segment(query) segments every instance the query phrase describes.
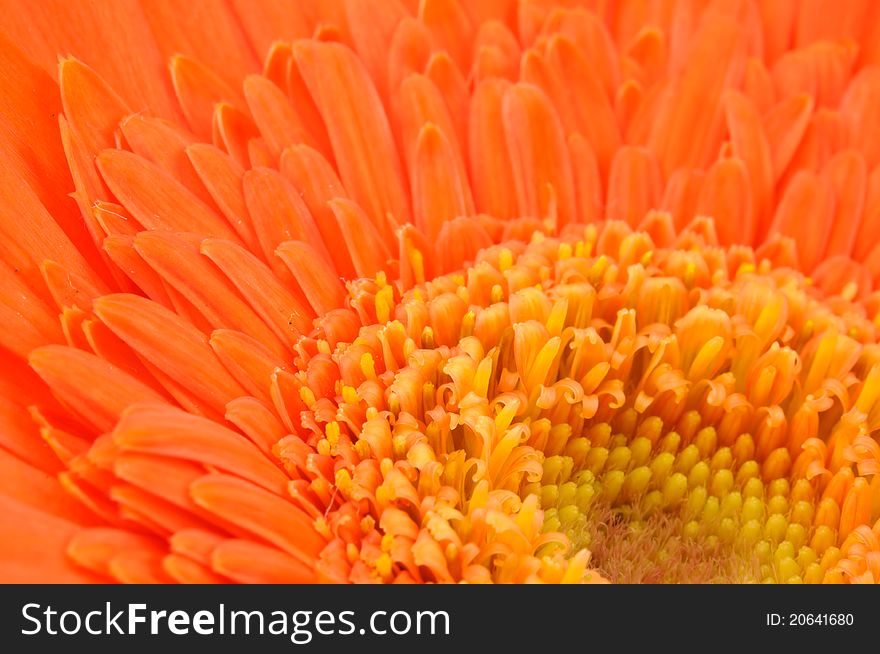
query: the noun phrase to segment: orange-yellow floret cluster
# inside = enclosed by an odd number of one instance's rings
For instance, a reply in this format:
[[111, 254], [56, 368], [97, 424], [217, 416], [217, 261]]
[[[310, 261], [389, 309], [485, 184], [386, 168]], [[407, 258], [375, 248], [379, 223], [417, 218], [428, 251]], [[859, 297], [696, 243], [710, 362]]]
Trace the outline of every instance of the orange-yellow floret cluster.
[[572, 229], [557, 238], [537, 233], [529, 243], [510, 243], [486, 248], [464, 272], [443, 276], [401, 293], [382, 276], [349, 284], [352, 309], [335, 311], [320, 319], [317, 335], [298, 344], [299, 373], [286, 373], [277, 398], [291, 424], [300, 413], [307, 436], [283, 438], [274, 448], [293, 477], [294, 499], [313, 515], [330, 544], [322, 552], [319, 573], [330, 581], [600, 581], [604, 575], [588, 566], [590, 544], [581, 537], [595, 507], [609, 508], [618, 520], [660, 514], [678, 519], [682, 538], [728, 547], [744, 559], [744, 579], [774, 582], [877, 581], [880, 577], [880, 476], [876, 475], [880, 449], [869, 435], [880, 426], [880, 353], [873, 316], [847, 292], [828, 296], [797, 271], [774, 267], [745, 247], [722, 249], [711, 244], [711, 224], [701, 220], [662, 248], [648, 235], [615, 222]]

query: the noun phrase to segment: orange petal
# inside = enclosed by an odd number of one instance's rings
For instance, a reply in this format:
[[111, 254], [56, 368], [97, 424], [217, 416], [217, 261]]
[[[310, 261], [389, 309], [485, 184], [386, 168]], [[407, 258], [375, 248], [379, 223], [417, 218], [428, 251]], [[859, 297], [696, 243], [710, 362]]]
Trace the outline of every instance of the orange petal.
[[857, 526], [868, 524], [871, 517], [872, 504], [872, 494], [868, 481], [862, 477], [857, 477], [848, 491], [842, 505], [839, 530], [839, 538], [842, 542]]
[[656, 27], [647, 25], [641, 29], [627, 48], [625, 61], [633, 68], [632, 76], [646, 86], [650, 86], [654, 83], [665, 73], [667, 65], [667, 44], [662, 31]]
[[[407, 198], [407, 186], [388, 122], [378, 94], [360, 60], [347, 48], [335, 43], [315, 43], [303, 41], [294, 46], [295, 57], [303, 78], [325, 121], [342, 181], [354, 200], [364, 207], [374, 224], [382, 226], [386, 212], [390, 212], [399, 223], [408, 222], [410, 213]], [[369, 23], [371, 32], [377, 29], [377, 17], [374, 12]], [[382, 3], [383, 12], [390, 3]]]
[[814, 104], [812, 97], [804, 94], [789, 97], [779, 102], [766, 116], [764, 122], [764, 128], [770, 149], [773, 162], [774, 179], [779, 180], [791, 161], [805, 133], [810, 120]]
[[652, 151], [656, 152], [662, 170], [669, 174], [680, 166], [706, 166], [718, 150], [723, 132], [720, 99], [725, 88], [736, 85], [742, 76], [745, 62], [744, 43], [740, 27], [725, 16], [711, 14], [702, 22], [688, 47], [688, 61], [693, 64], [684, 67], [669, 87], [656, 116], [649, 143]]
[[289, 43], [281, 41], [276, 41], [272, 45], [264, 60], [262, 73], [263, 77], [267, 79], [280, 89], [288, 93], [287, 80], [287, 70], [289, 65], [293, 58], [293, 54], [292, 47]]
[[474, 205], [466, 173], [451, 144], [442, 130], [432, 123], [426, 123], [419, 135], [414, 158], [412, 182], [415, 225], [432, 241], [437, 238], [445, 222], [461, 216], [474, 214]]
[[646, 233], [657, 247], [670, 247], [675, 240], [676, 233], [674, 223], [672, 217], [668, 212], [662, 211], [649, 211], [643, 220], [639, 224], [637, 229]]
[[307, 333], [311, 328], [312, 312], [275, 277], [270, 269], [247, 250], [231, 242], [213, 239], [207, 239], [202, 242], [200, 251], [215, 263], [238, 290], [255, 311], [275, 333], [281, 339], [292, 347], [299, 335]]
[[80, 525], [94, 525], [99, 523], [97, 516], [76, 500], [58, 483], [57, 479], [19, 459], [5, 450], [0, 449], [0, 472], [4, 481], [0, 491], [0, 495], [14, 500], [39, 512]]
[[604, 216], [603, 195], [603, 189], [596, 156], [588, 142], [579, 133], [573, 133], [568, 140], [569, 154], [571, 161], [575, 187], [575, 195], [577, 206], [577, 222], [587, 224], [600, 220]]
[[810, 120], [804, 135], [780, 184], [785, 187], [795, 172], [801, 170], [808, 170], [819, 173], [833, 155], [844, 148], [846, 143], [846, 137], [845, 128], [839, 112], [826, 108], [820, 108]]
[[15, 273], [22, 285], [26, 285], [33, 293], [51, 301], [51, 296], [46, 292], [39, 265], [44, 260], [52, 260], [84, 279], [97, 288], [107, 289], [105, 284], [52, 217], [28, 184], [16, 174], [3, 174], [3, 182], [0, 186], [0, 257]]
[[76, 566], [64, 553], [69, 541], [82, 531], [82, 527], [69, 521], [30, 507], [8, 497], [0, 496], [0, 530], [4, 535], [0, 547], [0, 579], [4, 583], [91, 583], [103, 581], [101, 577]]
[[850, 147], [860, 150], [864, 156], [869, 169], [873, 169], [880, 161], [880, 135], [866, 126], [880, 122], [880, 66], [870, 66], [859, 71], [850, 82], [840, 104], [840, 113], [848, 127]]
[[775, 267], [785, 267], [797, 269], [800, 265], [798, 259], [798, 248], [793, 238], [789, 236], [785, 236], [780, 233], [773, 233], [771, 227], [771, 231], [764, 243], [755, 250], [755, 256], [757, 260], [767, 259]]
[[577, 44], [585, 59], [591, 63], [591, 67], [598, 77], [607, 96], [612, 97], [621, 84], [621, 74], [619, 57], [616, 46], [600, 15], [576, 6], [575, 8], [555, 10], [548, 19], [541, 32], [546, 35], [557, 33], [568, 38], [572, 42]]
[[335, 199], [328, 203], [335, 216], [343, 236], [357, 274], [361, 277], [370, 277], [387, 268], [387, 263], [391, 256], [388, 246], [377, 229], [369, 219], [363, 209], [352, 201], [345, 199]]
[[528, 2], [526, 3], [518, 2], [516, 9], [516, 18], [514, 22], [518, 29], [520, 40], [526, 43], [531, 43], [535, 41], [539, 33], [542, 26], [546, 24], [551, 8], [550, 3], [544, 2]]
[[152, 162], [169, 174], [208, 207], [216, 211], [216, 206], [186, 155], [186, 149], [196, 138], [176, 125], [160, 119], [146, 117], [139, 115], [133, 115], [124, 119], [120, 124], [120, 130], [129, 148], [136, 154]]
[[108, 497], [119, 506], [119, 514], [127, 519], [141, 523], [149, 530], [163, 537], [171, 533], [184, 529], [209, 527], [211, 525], [191, 513], [161, 499], [151, 492], [130, 484], [116, 483], [109, 489]]
[[317, 144], [317, 148], [328, 160], [333, 161], [332, 150], [326, 126], [320, 112], [311, 95], [295, 58], [291, 46], [290, 57], [287, 63], [286, 72], [286, 83], [289, 98], [305, 128]]
[[[520, 81], [540, 88], [550, 99], [566, 134], [578, 131], [579, 127], [573, 104], [569, 96], [569, 84], [563, 77], [563, 71], [551, 65], [541, 49], [534, 47], [523, 52], [521, 63]], [[501, 74], [496, 77], [506, 77]], [[512, 81], [518, 81], [515, 76]]]
[[280, 39], [289, 41], [310, 36], [314, 28], [314, 16], [310, 15], [314, 8], [312, 3], [299, 3], [293, 4], [285, 2], [266, 1], [254, 3], [250, 0], [232, 0], [231, 4], [243, 29], [260, 60], [265, 57], [274, 42]]
[[288, 241], [279, 245], [276, 252], [288, 268], [308, 301], [317, 315], [323, 315], [332, 309], [342, 307], [347, 294], [345, 288], [337, 275], [327, 264], [321, 255], [309, 244], [301, 241]]
[[874, 245], [862, 261], [864, 265], [870, 272], [874, 279], [874, 284], [877, 285], [880, 280], [880, 247]]
[[[0, 8], [6, 17], [3, 30], [27, 51], [44, 69], [54, 75], [58, 53], [74, 52], [84, 62], [95, 69], [132, 107], [149, 107], [152, 114], [179, 121], [180, 116], [170, 83], [158, 72], [164, 69], [166, 59], [157, 46], [143, 9], [136, 0], [120, 0], [95, 12], [93, 7], [54, 0], [30, 6], [28, 12], [22, 12], [19, 4], [14, 1], [4, 0]], [[132, 51], [138, 53], [136, 57], [131, 56]]]
[[79, 532], [72, 540], [67, 549], [67, 554], [78, 564], [92, 571], [109, 576], [114, 576], [111, 568], [112, 561], [118, 556], [140, 553], [157, 554], [161, 552], [159, 541], [155, 539], [120, 529], [104, 527], [96, 527]]
[[172, 551], [179, 553], [203, 564], [210, 565], [212, 551], [225, 540], [220, 534], [206, 530], [190, 529], [178, 532], [170, 537], [169, 542]]
[[201, 239], [190, 235], [155, 232], [142, 232], [135, 238], [134, 245], [136, 250], [152, 268], [171, 286], [190, 302], [208, 321], [215, 328], [227, 327], [240, 330], [253, 336], [278, 353], [286, 351], [286, 347], [266, 324], [239, 295], [226, 277], [213, 266], [199, 250]]
[[241, 93], [221, 78], [212, 70], [196, 60], [180, 54], [171, 57], [170, 72], [175, 92], [182, 111], [191, 130], [203, 141], [209, 141], [212, 133], [212, 118], [215, 105], [219, 102], [227, 102], [240, 106], [244, 104]]
[[[616, 98], [618, 112], [624, 112], [620, 119], [620, 127], [623, 131], [623, 141], [632, 145], [647, 146], [650, 141], [659, 110], [666, 101], [672, 82], [671, 78], [660, 82], [650, 89], [646, 89], [627, 82], [620, 89], [620, 97]], [[624, 97], [624, 94], [630, 94], [630, 98]]]
[[411, 74], [422, 72], [429, 59], [431, 52], [431, 36], [426, 27], [419, 21], [411, 17], [405, 17], [398, 24], [388, 47], [388, 53], [389, 88], [392, 96], [403, 80]]
[[697, 208], [698, 214], [714, 218], [719, 241], [723, 244], [741, 243], [752, 244], [756, 228], [753, 209], [752, 191], [748, 171], [741, 160], [733, 157], [719, 160], [710, 169], [703, 182]]
[[242, 188], [242, 181], [244, 170], [231, 156], [209, 144], [193, 144], [186, 148], [186, 154], [196, 173], [217, 207], [245, 244], [253, 251], [258, 251], [258, 242], [249, 218]]
[[642, 108], [644, 96], [644, 88], [634, 80], [627, 80], [620, 88], [615, 96], [614, 103], [614, 108], [621, 133], [627, 135], [627, 140], [634, 144], [644, 144], [647, 137], [643, 134], [640, 138], [629, 138], [630, 126], [636, 113]]
[[776, 91], [769, 73], [760, 59], [751, 56], [747, 62], [742, 91], [751, 101], [760, 113], [764, 114], [772, 108], [776, 99]]
[[619, 149], [613, 160], [609, 176], [605, 218], [610, 221], [621, 220], [632, 226], [638, 225], [650, 209], [657, 207], [662, 189], [659, 168], [652, 152], [646, 148], [630, 146], [625, 146]]
[[[208, 345], [206, 337], [188, 322], [162, 306], [140, 297], [124, 294], [113, 294], [97, 299], [94, 304], [94, 312], [114, 333], [155, 366], [183, 384], [188, 389], [220, 412], [228, 401], [243, 394], [243, 390], [223, 368]], [[174, 334], [173, 340], [166, 337], [170, 333]]]
[[405, 225], [398, 231], [398, 262], [400, 271], [399, 275], [401, 282], [405, 288], [410, 288], [416, 284], [420, 284], [433, 277], [433, 257], [425, 255], [434, 249], [429, 245], [423, 234], [412, 225]]
[[79, 307], [75, 306], [73, 307], [63, 307], [61, 311], [60, 318], [62, 330], [66, 341], [69, 346], [78, 349], [88, 351], [89, 346], [84, 337], [82, 328], [88, 317], [88, 313], [85, 311], [90, 311], [90, 307], [85, 310]]
[[134, 237], [126, 235], [117, 234], [105, 237], [103, 246], [109, 257], [131, 280], [138, 287], [143, 291], [146, 296], [164, 306], [170, 308], [174, 306], [171, 300], [166, 286], [159, 275], [150, 267], [134, 249]]
[[[47, 443], [35, 439], [36, 432], [34, 420], [18, 398], [2, 397], [0, 401], [0, 446], [7, 451], [25, 463], [49, 475], [54, 475], [62, 469], [59, 459]], [[21, 365], [26, 372], [33, 374], [23, 363]], [[6, 368], [14, 370], [11, 365]]]
[[834, 210], [832, 218], [832, 229], [825, 253], [826, 258], [839, 254], [851, 255], [863, 216], [867, 186], [867, 171], [864, 157], [856, 151], [848, 150], [837, 154], [828, 162], [822, 172], [822, 177], [826, 179], [834, 198]]
[[780, 98], [803, 93], [814, 96], [817, 106], [837, 107], [855, 61], [857, 48], [854, 42], [827, 42], [823, 41], [811, 44], [801, 49], [789, 51], [777, 60], [770, 71]]
[[310, 567], [326, 542], [315, 530], [308, 516], [289, 501], [242, 479], [225, 475], [215, 474], [203, 477], [192, 484], [190, 490], [193, 500], [199, 505], [242, 527], [265, 539]]
[[115, 366], [94, 355], [65, 346], [46, 346], [34, 350], [29, 358], [30, 365], [51, 388], [53, 393], [63, 402], [100, 432], [108, 431], [113, 427], [126, 407], [135, 402], [164, 402], [164, 398], [153, 390]]
[[422, 0], [419, 4], [419, 19], [430, 32], [433, 44], [434, 50], [448, 52], [461, 71], [467, 71], [470, 67], [471, 55], [470, 48], [474, 38], [473, 27], [467, 14], [460, 5], [452, 0]]
[[244, 397], [234, 399], [227, 404], [225, 417], [257, 445], [264, 454], [270, 454], [273, 446], [286, 435], [285, 429], [268, 405], [261, 402], [253, 397]]
[[[521, 47], [515, 35], [503, 22], [495, 20], [474, 24], [479, 26], [474, 42], [474, 52], [479, 52], [481, 48], [488, 48], [495, 52], [503, 63], [501, 69], [507, 71], [511, 80], [515, 80], [518, 72], [521, 55]], [[478, 62], [474, 59], [474, 67], [478, 67]]]
[[[57, 120], [62, 143], [67, 159], [67, 163], [75, 190], [71, 195], [80, 209], [81, 220], [92, 238], [96, 246], [100, 247], [101, 241], [101, 230], [94, 212], [94, 206], [105, 198], [113, 197], [111, 193], [102, 180], [94, 164], [93, 154], [86, 149], [82, 140], [72, 129], [64, 116], [60, 115]], [[111, 275], [118, 280], [118, 272], [109, 266]]]
[[285, 362], [260, 342], [241, 332], [219, 328], [212, 333], [209, 342], [221, 363], [249, 394], [265, 401], [271, 401], [268, 392], [272, 372], [277, 368], [286, 366]]
[[762, 18], [763, 38], [765, 53], [765, 57], [768, 62], [773, 62], [784, 52], [790, 48], [799, 9], [798, 3], [792, 0], [776, 2], [765, 2], [757, 3]]
[[214, 106], [214, 111], [212, 121], [212, 136], [214, 145], [221, 147], [232, 156], [237, 163], [244, 167], [249, 167], [249, 156], [248, 145], [251, 140], [260, 134], [250, 117], [228, 103], [220, 102]]
[[260, 492], [267, 494], [285, 492], [288, 478], [245, 437], [213, 421], [189, 414], [175, 407], [154, 405], [138, 405], [127, 410], [113, 431], [113, 442], [123, 450], [179, 458], [213, 466], [239, 476], [269, 490]]
[[520, 213], [525, 216], [542, 218], [553, 215], [554, 208], [557, 225], [561, 227], [575, 220], [574, 180], [565, 139], [558, 116], [544, 93], [533, 86], [522, 84], [511, 87], [504, 96], [502, 107], [502, 118]]
[[455, 65], [450, 56], [444, 52], [434, 52], [424, 69], [425, 76], [429, 78], [440, 91], [447, 104], [450, 115], [456, 128], [457, 138], [460, 143], [467, 143], [470, 94], [468, 83], [463, 74]]
[[[343, 238], [342, 234], [330, 208], [327, 203], [334, 198], [347, 198], [348, 195], [330, 163], [318, 152], [307, 146], [302, 145], [284, 150], [281, 159], [281, 172], [300, 193], [303, 200], [314, 217], [324, 243], [329, 244], [341, 243]], [[348, 251], [340, 247], [330, 247], [330, 254], [337, 271], [342, 277], [351, 278], [356, 276]]]
[[[243, 530], [196, 505], [189, 495], [189, 485], [206, 474], [206, 466], [179, 458], [131, 451], [123, 451], [116, 454], [112, 462], [113, 473], [118, 477], [191, 515], [191, 520], [198, 520], [201, 526], [182, 528], [178, 533], [197, 532], [204, 535], [208, 534], [225, 533], [236, 535], [246, 535]], [[199, 558], [191, 549], [177, 548], [176, 537], [172, 535], [170, 542], [172, 548], [204, 563], [205, 559]]]
[[314, 249], [319, 252], [330, 266], [332, 260], [311, 214], [299, 195], [287, 180], [279, 172], [266, 168], [257, 168], [244, 173], [243, 186], [245, 201], [265, 258], [277, 273], [280, 267], [273, 254], [280, 243], [289, 240], [302, 240], [311, 244]]
[[162, 569], [177, 582], [183, 584], [215, 584], [228, 583], [228, 579], [214, 572], [206, 566], [184, 556], [175, 554], [169, 554], [162, 559]]
[[696, 215], [703, 182], [706, 174], [700, 170], [682, 168], [675, 172], [668, 181], [660, 206], [672, 215], [676, 228], [680, 230], [690, 223]]
[[259, 62], [253, 51], [234, 11], [226, 4], [210, 7], [209, 11], [197, 3], [182, 5], [175, 0], [144, 0], [144, 13], [161, 52], [166, 57], [181, 53], [212, 64], [221, 76], [229, 83], [235, 83], [249, 73], [259, 68]]
[[[396, 114], [400, 127], [400, 145], [405, 157], [410, 177], [414, 176], [414, 160], [420, 132], [426, 123], [433, 123], [438, 126], [452, 146], [455, 154], [461, 160], [460, 148], [457, 139], [456, 130], [444, 99], [436, 85], [426, 76], [419, 74], [412, 74], [403, 80], [395, 97]], [[462, 159], [461, 167], [465, 166]]]
[[53, 309], [39, 298], [23, 283], [15, 268], [10, 267], [4, 263], [0, 263], [0, 319], [5, 326], [0, 335], [0, 343], [6, 348], [22, 357], [26, 358], [30, 350], [48, 342], [62, 342], [64, 338], [58, 324], [57, 317]]
[[296, 110], [282, 90], [269, 80], [260, 75], [249, 75], [244, 82], [244, 93], [254, 121], [269, 147], [275, 162], [286, 147], [303, 143], [326, 152], [326, 145], [319, 143], [307, 130]]
[[133, 451], [122, 451], [113, 460], [113, 472], [118, 478], [150, 492], [168, 502], [183, 509], [196, 513], [200, 511], [192, 502], [188, 493], [189, 485], [205, 473], [205, 469], [202, 465], [181, 459]]
[[480, 250], [492, 246], [493, 242], [491, 238], [477, 218], [466, 216], [456, 218], [444, 223], [437, 237], [437, 248], [441, 265], [443, 271], [456, 271], [473, 264]]
[[483, 2], [477, 3], [464, 3], [464, 10], [470, 15], [473, 23], [478, 25], [486, 22], [490, 20], [497, 20], [512, 25], [516, 15], [515, 0], [484, 0]]
[[855, 0], [844, 5], [840, 5], [829, 0], [806, 0], [800, 4], [794, 35], [796, 45], [808, 44], [823, 39], [836, 40], [848, 37], [854, 37], [860, 34], [868, 15], [867, 11], [871, 3], [866, 0]]
[[[409, 14], [399, 0], [388, 0], [379, 4], [366, 0], [343, 0], [345, 14], [356, 51], [370, 77], [374, 80], [380, 97], [388, 98], [388, 70], [387, 45], [391, 42], [396, 26]], [[348, 182], [344, 174], [343, 181]]]
[[574, 43], [567, 38], [558, 36], [551, 39], [547, 51], [547, 59], [550, 66], [557, 71], [569, 92], [569, 101], [574, 112], [577, 129], [591, 144], [596, 154], [600, 170], [605, 180], [608, 173], [614, 152], [621, 145], [620, 132], [610, 97], [606, 93], [602, 86], [602, 81], [594, 67], [582, 54]]
[[99, 357], [107, 361], [159, 393], [164, 394], [162, 388], [149, 373], [135, 353], [105, 325], [95, 318], [82, 321], [81, 328], [88, 347]]
[[516, 196], [509, 190], [515, 188], [513, 168], [507, 151], [507, 141], [502, 119], [502, 101], [511, 85], [507, 81], [489, 78], [478, 84], [472, 97], [470, 111], [469, 158], [473, 192], [477, 211], [503, 219], [513, 218], [519, 215]]
[[140, 223], [149, 229], [172, 231], [189, 231], [203, 235], [238, 240], [228, 225], [207, 206], [163, 170], [143, 158], [131, 153], [118, 150], [104, 150], [98, 157], [98, 166], [105, 181], [123, 206], [127, 208]]
[[278, 158], [263, 137], [256, 137], [250, 139], [247, 144], [248, 161], [251, 168], [268, 168], [272, 169], [277, 168], [278, 162]]
[[59, 65], [60, 88], [64, 113], [72, 128], [82, 140], [85, 149], [93, 156], [102, 150], [115, 145], [114, 135], [119, 122], [131, 112], [126, 104], [95, 71], [76, 59], [69, 58], [61, 61]]
[[20, 176], [33, 190], [37, 197], [79, 251], [103, 273], [103, 269], [88, 223], [84, 223], [76, 206], [67, 196], [71, 185], [71, 174], [65, 165], [65, 152], [58, 138], [57, 128], [62, 106], [58, 86], [47, 73], [32, 62], [5, 36], [0, 36], [0, 82], [4, 90], [0, 104], [0, 118], [4, 126], [0, 139], [3, 176]]
[[133, 236], [144, 229], [142, 225], [132, 217], [130, 213], [123, 207], [116, 203], [101, 201], [96, 201], [92, 207], [92, 213], [103, 231], [108, 236], [116, 234], [120, 235]]
[[225, 540], [212, 551], [211, 564], [214, 570], [240, 583], [269, 583], [298, 584], [315, 583], [315, 574], [311, 567], [303, 564], [300, 560], [275, 549], [248, 540]]
[[833, 197], [827, 185], [814, 174], [808, 171], [799, 171], [792, 179], [779, 202], [769, 234], [778, 233], [791, 237], [797, 243], [798, 255], [802, 270], [810, 272], [818, 264], [827, 244], [832, 225]]
[[864, 210], [853, 252], [854, 256], [857, 260], [863, 260], [879, 240], [880, 232], [880, 166], [874, 168], [868, 178], [867, 183]]
[[770, 147], [765, 135], [758, 109], [750, 99], [735, 91], [730, 91], [725, 97], [725, 108], [733, 155], [743, 163], [748, 174], [753, 211], [753, 215], [749, 218], [754, 230], [741, 241], [749, 244], [756, 233], [763, 233], [763, 229], [756, 229], [768, 224], [771, 217], [773, 198], [774, 175]]

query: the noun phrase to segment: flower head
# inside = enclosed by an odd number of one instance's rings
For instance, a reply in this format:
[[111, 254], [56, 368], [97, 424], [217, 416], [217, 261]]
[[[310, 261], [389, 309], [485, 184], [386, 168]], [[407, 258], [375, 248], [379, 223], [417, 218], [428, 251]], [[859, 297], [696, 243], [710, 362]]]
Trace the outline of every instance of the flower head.
[[678, 581], [880, 582], [880, 365], [877, 227], [880, 153], [869, 125], [880, 110], [873, 6], [816, 2], [785, 12], [775, 3], [605, 3], [343, 1], [215, 5], [111, 4], [100, 17], [78, 2], [14, 13], [0, 42], [6, 119], [0, 252], [3, 373], [0, 440], [3, 576], [12, 579], [216, 582], [531, 582]]

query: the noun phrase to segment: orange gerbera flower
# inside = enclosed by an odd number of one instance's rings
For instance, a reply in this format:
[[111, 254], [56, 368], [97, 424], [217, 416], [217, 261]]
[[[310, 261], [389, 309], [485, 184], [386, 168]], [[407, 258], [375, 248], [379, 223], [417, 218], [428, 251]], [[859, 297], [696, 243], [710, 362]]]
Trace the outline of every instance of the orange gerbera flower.
[[0, 576], [4, 581], [241, 582], [514, 582], [669, 581], [880, 582], [880, 243], [880, 6], [867, 0], [761, 0], [632, 2], [523, 0], [231, 1], [117, 0], [113, 2], [0, 0], [0, 137], [3, 171], [0, 175]]

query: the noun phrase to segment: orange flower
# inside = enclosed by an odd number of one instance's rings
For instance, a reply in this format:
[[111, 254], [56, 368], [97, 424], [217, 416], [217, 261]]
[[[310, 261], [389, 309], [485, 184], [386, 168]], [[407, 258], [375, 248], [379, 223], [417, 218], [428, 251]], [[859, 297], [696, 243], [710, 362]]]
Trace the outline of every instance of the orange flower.
[[880, 244], [880, 135], [880, 7], [864, 1], [603, 2], [405, 0], [308, 2], [43, 1], [26, 6], [2, 0], [0, 236], [0, 387], [0, 578], [6, 581], [241, 582], [536, 582], [669, 581], [880, 582]]

